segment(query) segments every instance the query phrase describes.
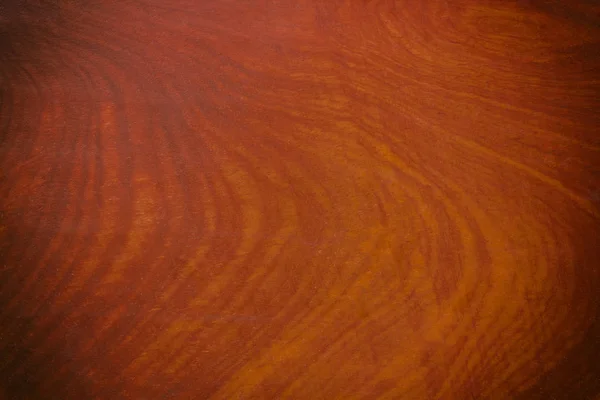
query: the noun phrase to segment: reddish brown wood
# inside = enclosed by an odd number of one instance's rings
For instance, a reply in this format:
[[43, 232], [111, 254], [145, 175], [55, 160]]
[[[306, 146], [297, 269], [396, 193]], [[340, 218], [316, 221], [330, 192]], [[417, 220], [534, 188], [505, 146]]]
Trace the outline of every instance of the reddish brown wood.
[[597, 2], [437, 0], [423, 1], [212, 0], [61, 1], [22, 0], [0, 5], [0, 398], [18, 399], [594, 399], [600, 394], [599, 248], [600, 220], [600, 17]]

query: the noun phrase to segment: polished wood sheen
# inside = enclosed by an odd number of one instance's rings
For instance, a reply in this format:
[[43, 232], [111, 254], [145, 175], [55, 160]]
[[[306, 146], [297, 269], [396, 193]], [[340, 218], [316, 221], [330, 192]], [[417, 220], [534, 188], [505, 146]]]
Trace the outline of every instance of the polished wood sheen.
[[600, 8], [595, 1], [377, 0], [188, 0], [74, 1], [11, 0], [0, 4], [0, 399], [598, 399], [600, 389]]

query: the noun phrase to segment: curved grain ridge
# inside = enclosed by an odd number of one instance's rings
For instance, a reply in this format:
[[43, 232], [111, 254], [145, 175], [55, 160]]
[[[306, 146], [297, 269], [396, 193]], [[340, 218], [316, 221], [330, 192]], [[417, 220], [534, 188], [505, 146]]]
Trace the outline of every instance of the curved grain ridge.
[[599, 78], [600, 19], [592, 2], [430, 1], [211, 1], [95, 1], [85, 6], [69, 1], [20, 0], [0, 7], [0, 378], [3, 398], [275, 398], [438, 399], [593, 398], [599, 394], [598, 341], [600, 199]]

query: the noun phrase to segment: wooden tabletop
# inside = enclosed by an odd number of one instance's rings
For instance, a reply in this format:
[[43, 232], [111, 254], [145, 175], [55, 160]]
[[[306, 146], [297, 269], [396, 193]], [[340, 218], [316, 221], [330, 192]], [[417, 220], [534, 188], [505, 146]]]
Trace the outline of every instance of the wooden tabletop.
[[71, 1], [13, 0], [0, 5], [0, 399], [404, 399], [408, 400], [451, 399], [592, 399], [600, 394], [600, 7], [596, 1], [394, 0], [191, 0]]

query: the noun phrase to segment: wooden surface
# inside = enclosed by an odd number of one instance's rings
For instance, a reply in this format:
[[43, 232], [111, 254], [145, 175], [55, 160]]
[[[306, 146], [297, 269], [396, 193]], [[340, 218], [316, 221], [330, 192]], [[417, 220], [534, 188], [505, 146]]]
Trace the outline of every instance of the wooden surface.
[[13, 0], [0, 5], [0, 396], [10, 399], [590, 399], [600, 394], [600, 133], [600, 9], [597, 2], [393, 0], [212, 0], [67, 1]]

